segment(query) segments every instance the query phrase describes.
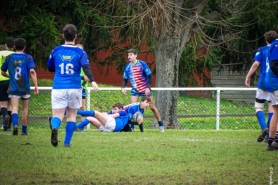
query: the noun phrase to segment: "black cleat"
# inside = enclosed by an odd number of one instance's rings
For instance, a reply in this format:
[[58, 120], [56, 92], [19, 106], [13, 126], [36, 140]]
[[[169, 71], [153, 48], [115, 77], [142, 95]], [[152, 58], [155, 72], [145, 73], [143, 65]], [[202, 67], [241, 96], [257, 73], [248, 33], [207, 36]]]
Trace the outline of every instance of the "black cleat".
[[18, 135], [18, 127], [14, 127], [13, 131], [13, 135]]
[[21, 135], [23, 136], [27, 136], [30, 135], [26, 132], [21, 132]]
[[53, 128], [51, 132], [51, 143], [55, 148], [58, 144], [58, 130], [55, 128]]
[[4, 127], [4, 131], [8, 131], [7, 130], [9, 127], [10, 120], [10, 116], [8, 115], [6, 115], [5, 118]]
[[267, 128], [266, 128], [263, 130], [262, 131], [257, 140], [257, 142], [262, 142], [265, 138], [265, 136], [269, 133], [269, 129]]

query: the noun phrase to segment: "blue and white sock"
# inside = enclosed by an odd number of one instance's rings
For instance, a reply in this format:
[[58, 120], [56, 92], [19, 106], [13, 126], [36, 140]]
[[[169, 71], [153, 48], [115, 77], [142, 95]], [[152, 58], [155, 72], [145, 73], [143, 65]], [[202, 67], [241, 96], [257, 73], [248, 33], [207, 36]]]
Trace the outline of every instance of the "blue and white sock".
[[52, 128], [56, 128], [58, 130], [59, 126], [60, 127], [62, 120], [61, 122], [60, 118], [57, 117], [53, 117], [51, 120], [51, 126]]
[[13, 113], [12, 116], [13, 127], [18, 127], [18, 114], [17, 113]]
[[261, 130], [264, 130], [266, 127], [265, 118], [264, 114], [262, 110], [258, 110], [256, 113], [256, 116], [261, 128]]

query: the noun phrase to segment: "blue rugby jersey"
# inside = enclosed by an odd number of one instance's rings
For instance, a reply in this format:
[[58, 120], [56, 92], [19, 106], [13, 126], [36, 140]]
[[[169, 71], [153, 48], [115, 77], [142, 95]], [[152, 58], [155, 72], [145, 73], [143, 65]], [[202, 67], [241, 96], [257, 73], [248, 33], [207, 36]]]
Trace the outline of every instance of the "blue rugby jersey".
[[8, 90], [8, 94], [23, 96], [22, 95], [30, 94], [30, 88], [29, 77], [30, 69], [34, 69], [37, 67], [36, 66], [33, 59], [31, 55], [21, 52], [16, 52], [6, 57], [5, 61], [2, 66], [1, 69], [3, 71], [8, 71], [10, 78], [10, 84]]
[[138, 60], [136, 64], [134, 64], [131, 62], [128, 63], [125, 67], [124, 71], [123, 78], [129, 80], [131, 84], [132, 88], [132, 89], [141, 94], [145, 93], [145, 90], [148, 85], [148, 81], [147, 76], [151, 74], [150, 68], [148, 66], [144, 61]]
[[268, 52], [270, 47], [268, 46], [262, 46], [264, 47], [260, 47], [255, 54], [253, 59], [254, 61], [258, 61], [260, 64], [260, 75], [259, 77], [257, 86], [259, 89], [266, 90], [265, 84], [266, 68], [266, 59], [268, 56]]
[[77, 89], [81, 88], [81, 77], [80, 75], [82, 66], [85, 65], [89, 65], [87, 53], [83, 50], [74, 45], [60, 45], [62, 46], [58, 46], [54, 49], [49, 57], [47, 64], [50, 68], [54, 68], [55, 69], [55, 73], [53, 83], [53, 89]]
[[268, 92], [273, 92], [278, 90], [278, 76], [274, 74], [270, 68], [270, 63], [274, 60], [278, 60], [278, 41], [276, 38], [276, 40], [272, 42], [270, 47], [269, 50], [268, 57], [266, 61], [266, 77], [265, 81], [266, 89]]
[[126, 111], [124, 110], [120, 110], [119, 112], [120, 116], [116, 118], [115, 117], [116, 124], [115, 128], [113, 132], [119, 132], [125, 127], [128, 122], [128, 115]]
[[124, 106], [124, 110], [128, 113], [128, 119], [131, 120], [133, 119], [133, 115], [137, 112], [138, 112], [138, 111], [142, 113], [143, 116], [144, 114], [144, 109], [140, 109], [140, 102], [136, 102], [138, 103], [134, 103]]

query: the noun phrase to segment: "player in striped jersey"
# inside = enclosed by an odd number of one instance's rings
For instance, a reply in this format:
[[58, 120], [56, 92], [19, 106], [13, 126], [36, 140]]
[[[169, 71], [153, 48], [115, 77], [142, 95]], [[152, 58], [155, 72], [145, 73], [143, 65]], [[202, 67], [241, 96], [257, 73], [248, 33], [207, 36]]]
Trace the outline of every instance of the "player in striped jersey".
[[[131, 103], [135, 103], [139, 101], [138, 100], [139, 96], [150, 96], [152, 102], [150, 103], [150, 107], [156, 118], [158, 122], [159, 126], [160, 132], [164, 132], [164, 128], [159, 111], [158, 110], [155, 106], [153, 102], [152, 91], [151, 92], [152, 75], [150, 69], [147, 64], [143, 61], [137, 59], [138, 52], [134, 49], [129, 49], [128, 52], [128, 59], [130, 62], [125, 66], [122, 85], [122, 92], [125, 96], [126, 94], [126, 90], [125, 88], [129, 79], [130, 82], [132, 87], [131, 94]], [[131, 126], [134, 128], [134, 125]]]

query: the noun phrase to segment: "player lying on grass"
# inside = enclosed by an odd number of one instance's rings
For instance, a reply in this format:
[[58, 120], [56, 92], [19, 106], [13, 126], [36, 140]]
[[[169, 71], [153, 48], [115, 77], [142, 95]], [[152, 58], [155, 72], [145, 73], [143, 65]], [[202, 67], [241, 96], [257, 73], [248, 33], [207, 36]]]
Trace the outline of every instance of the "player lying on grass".
[[[144, 115], [144, 110], [148, 108], [151, 101], [152, 100], [148, 97], [142, 97], [141, 102], [130, 104], [123, 107], [121, 107], [117, 105], [120, 104], [121, 106], [123, 105], [119, 103], [114, 104], [112, 107], [113, 109], [107, 114], [108, 113], [104, 113], [102, 114], [113, 115], [119, 112], [120, 111], [124, 111], [127, 113], [128, 119], [126, 124], [124, 125], [123, 126], [121, 130], [113, 131], [116, 132], [122, 131], [127, 132], [132, 132], [132, 130], [129, 124], [139, 125], [140, 131], [143, 132], [143, 118], [141, 119], [137, 122], [134, 120], [133, 119], [134, 115], [139, 112], [143, 115], [142, 116]], [[97, 127], [98, 129], [99, 121], [95, 118], [93, 117], [94, 115], [93, 111], [86, 111], [78, 110], [77, 114], [79, 114], [82, 116], [88, 116], [86, 119], [77, 125], [77, 131], [82, 131], [87, 124], [90, 123]]]
[[77, 114], [79, 114], [83, 116], [88, 116], [83, 121], [76, 125], [77, 129], [83, 130], [85, 126], [89, 124], [90, 123], [95, 126], [98, 130], [108, 132], [119, 132], [124, 128], [128, 121], [128, 116], [127, 112], [123, 109], [123, 105], [120, 103], [116, 103], [111, 107], [114, 108], [110, 112], [109, 114], [105, 112], [101, 112], [94, 110], [88, 111], [78, 110]]

